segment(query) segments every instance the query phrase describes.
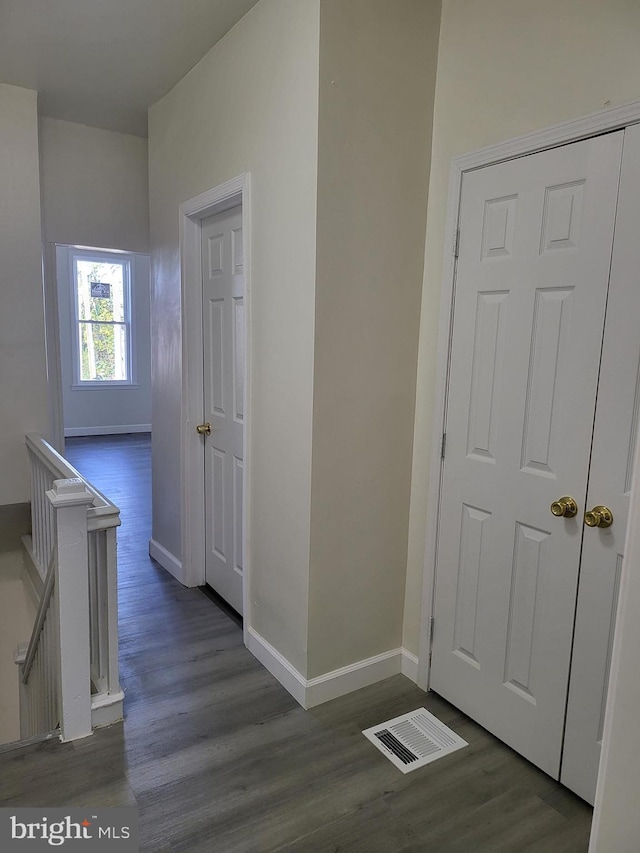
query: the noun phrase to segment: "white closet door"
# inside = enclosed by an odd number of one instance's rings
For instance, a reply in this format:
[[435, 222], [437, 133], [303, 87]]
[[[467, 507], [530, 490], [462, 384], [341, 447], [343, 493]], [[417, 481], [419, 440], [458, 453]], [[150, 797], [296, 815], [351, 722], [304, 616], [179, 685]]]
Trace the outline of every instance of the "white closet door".
[[204, 361], [204, 420], [210, 423], [212, 433], [205, 438], [206, 538], [205, 581], [241, 615], [243, 607], [243, 441], [245, 364], [244, 279], [242, 213], [239, 207], [207, 218], [202, 224], [203, 317]]
[[571, 494], [584, 510], [617, 194], [623, 133], [619, 132], [478, 170], [465, 175], [462, 188], [460, 253], [457, 269], [435, 600], [435, 628], [430, 686], [545, 771], [557, 777], [559, 772], [583, 523], [581, 513], [574, 518], [555, 518], [549, 504]]
[[602, 504], [612, 509], [613, 521], [610, 527], [585, 529], [581, 567], [561, 781], [585, 799], [593, 803], [597, 777], [619, 582], [628, 513], [631, 474], [640, 403], [639, 369], [640, 363], [640, 126], [634, 126], [625, 132], [621, 180], [595, 422], [592, 457], [586, 510]]

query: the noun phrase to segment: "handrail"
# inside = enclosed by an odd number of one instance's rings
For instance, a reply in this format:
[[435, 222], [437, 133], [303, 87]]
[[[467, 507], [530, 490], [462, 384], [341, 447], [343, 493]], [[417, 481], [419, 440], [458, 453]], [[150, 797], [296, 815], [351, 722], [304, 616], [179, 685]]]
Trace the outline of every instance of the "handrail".
[[26, 446], [39, 458], [58, 479], [80, 478], [94, 497], [93, 505], [87, 508], [87, 514], [89, 530], [120, 526], [119, 508], [98, 490], [40, 435], [36, 433], [26, 433]]
[[120, 509], [89, 482], [40, 435], [31, 433], [26, 436], [31, 482], [32, 535], [24, 539], [31, 568], [42, 578], [39, 606], [29, 643], [20, 650], [15, 662], [20, 664], [21, 704], [21, 727], [24, 736], [37, 733], [43, 725], [53, 726], [59, 717], [62, 739], [85, 737], [92, 729], [92, 694], [103, 702], [97, 720], [113, 722], [122, 718], [122, 693], [119, 682], [118, 658], [117, 555], [116, 531], [120, 523]]
[[39, 605], [31, 636], [22, 667], [22, 683], [27, 683], [40, 640], [40, 636], [45, 622], [55, 585], [56, 563], [56, 551], [54, 550], [51, 557], [45, 580], [43, 592]]

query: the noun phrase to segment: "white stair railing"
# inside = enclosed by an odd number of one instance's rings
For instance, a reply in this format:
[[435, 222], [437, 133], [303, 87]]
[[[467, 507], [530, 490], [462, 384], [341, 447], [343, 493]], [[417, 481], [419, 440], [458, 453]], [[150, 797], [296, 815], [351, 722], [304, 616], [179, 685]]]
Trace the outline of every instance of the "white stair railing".
[[[66, 460], [39, 435], [29, 434], [27, 438], [32, 488], [32, 536], [24, 539], [25, 548], [32, 565], [40, 600], [34, 631], [28, 649], [22, 648], [16, 660], [21, 666], [22, 738], [42, 734], [57, 715], [63, 740], [69, 740], [89, 734], [92, 726], [106, 724], [122, 718], [122, 693], [119, 682], [118, 663], [116, 527], [120, 524], [119, 509], [85, 480]], [[90, 727], [87, 732], [87, 707]]]
[[23, 659], [19, 656], [21, 683], [21, 735], [23, 739], [51, 731], [59, 726], [62, 740], [73, 740], [92, 734], [89, 635], [89, 594], [86, 522], [86, 507], [93, 502], [93, 496], [80, 478], [54, 480], [53, 488], [45, 493], [53, 508], [54, 538], [51, 558], [31, 639]]

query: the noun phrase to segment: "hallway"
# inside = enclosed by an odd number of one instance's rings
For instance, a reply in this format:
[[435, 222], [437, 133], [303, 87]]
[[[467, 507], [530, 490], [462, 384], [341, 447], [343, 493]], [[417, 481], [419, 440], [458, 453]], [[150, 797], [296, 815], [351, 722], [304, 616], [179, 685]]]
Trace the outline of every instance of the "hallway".
[[[147, 556], [150, 529], [150, 440], [144, 435], [68, 440], [67, 458], [121, 508], [123, 525], [118, 531], [121, 681], [125, 692], [125, 723], [97, 731], [93, 737], [70, 744], [50, 742], [0, 755], [0, 806], [137, 805], [140, 814], [141, 850], [199, 853], [267, 853], [274, 851], [336, 853], [584, 853], [587, 848], [591, 809], [434, 694], [426, 695], [402, 675], [305, 712], [243, 646], [241, 630], [198, 589], [185, 589]], [[360, 730], [424, 704], [470, 743], [469, 747], [404, 777], [362, 735]]]

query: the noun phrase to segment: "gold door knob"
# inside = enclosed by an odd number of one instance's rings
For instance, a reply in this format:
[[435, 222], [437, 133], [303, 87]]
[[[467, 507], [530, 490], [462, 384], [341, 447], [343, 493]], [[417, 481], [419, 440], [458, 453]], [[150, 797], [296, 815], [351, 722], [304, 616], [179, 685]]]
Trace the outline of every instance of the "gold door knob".
[[550, 511], [554, 516], [570, 518], [575, 516], [579, 510], [576, 502], [571, 496], [562, 496], [559, 500], [552, 503], [550, 507]]
[[203, 435], [209, 436], [211, 433], [211, 425], [208, 421], [204, 423], [196, 426], [196, 430], [198, 434]]
[[607, 507], [603, 505], [597, 505], [590, 511], [585, 513], [584, 520], [585, 524], [590, 527], [595, 527], [606, 528], [611, 526], [613, 522], [613, 515], [611, 510]]

